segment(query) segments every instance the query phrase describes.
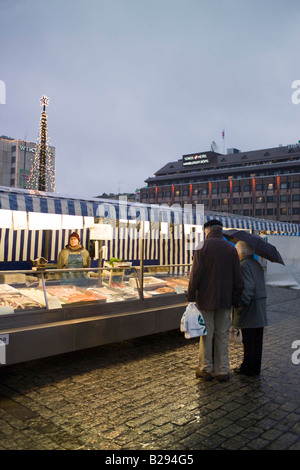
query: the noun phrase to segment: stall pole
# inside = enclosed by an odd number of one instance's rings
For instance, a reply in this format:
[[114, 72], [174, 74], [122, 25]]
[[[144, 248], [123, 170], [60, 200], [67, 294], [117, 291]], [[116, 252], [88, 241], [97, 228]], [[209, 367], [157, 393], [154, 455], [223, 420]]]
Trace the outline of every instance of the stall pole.
[[50, 230], [45, 230], [44, 241], [43, 251], [43, 255], [42, 255], [48, 262], [49, 254], [49, 246], [50, 234]]
[[47, 295], [45, 283], [44, 270], [37, 270], [40, 271], [41, 278], [44, 295], [46, 308], [48, 311], [49, 309], [49, 307]]
[[140, 296], [141, 300], [144, 300], [143, 288], [144, 268], [144, 232], [145, 234], [144, 227], [144, 221], [141, 221], [139, 235], [140, 233], [140, 238], [139, 242], [140, 248], [140, 274], [139, 278], [140, 284], [139, 289], [140, 287]]

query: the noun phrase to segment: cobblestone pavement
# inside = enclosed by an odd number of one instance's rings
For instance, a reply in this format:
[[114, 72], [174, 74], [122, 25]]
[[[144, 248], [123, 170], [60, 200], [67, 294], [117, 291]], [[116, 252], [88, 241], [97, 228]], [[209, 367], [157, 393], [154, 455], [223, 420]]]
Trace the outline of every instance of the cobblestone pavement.
[[[203, 382], [195, 376], [198, 351], [198, 339], [186, 340], [179, 330], [88, 350], [0, 368], [0, 450], [165, 450], [252, 449], [300, 450], [300, 365], [292, 363], [300, 360], [300, 346], [293, 350], [292, 343], [300, 338], [300, 292], [292, 289], [268, 287], [268, 309], [269, 325], [265, 330], [263, 369], [260, 377], [245, 377], [233, 375], [227, 383]], [[242, 357], [242, 348], [240, 344], [230, 343], [230, 360], [232, 368], [238, 366]]]

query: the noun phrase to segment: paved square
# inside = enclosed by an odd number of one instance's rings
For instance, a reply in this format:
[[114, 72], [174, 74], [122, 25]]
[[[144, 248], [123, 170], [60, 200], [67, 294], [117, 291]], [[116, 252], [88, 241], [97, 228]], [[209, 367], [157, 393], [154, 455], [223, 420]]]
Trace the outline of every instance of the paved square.
[[[23, 450], [150, 450], [247, 449], [300, 449], [300, 365], [294, 364], [291, 357], [300, 359], [300, 346], [296, 349], [291, 347], [294, 341], [300, 340], [300, 292], [292, 289], [268, 287], [268, 308], [269, 326], [265, 328], [262, 372], [260, 377], [245, 377], [232, 375], [228, 383], [203, 382], [194, 375], [198, 357], [198, 339], [186, 340], [179, 330], [100, 347], [90, 350], [0, 368], [0, 449]], [[240, 344], [230, 343], [230, 360], [232, 368], [238, 366], [242, 357], [242, 348]]]

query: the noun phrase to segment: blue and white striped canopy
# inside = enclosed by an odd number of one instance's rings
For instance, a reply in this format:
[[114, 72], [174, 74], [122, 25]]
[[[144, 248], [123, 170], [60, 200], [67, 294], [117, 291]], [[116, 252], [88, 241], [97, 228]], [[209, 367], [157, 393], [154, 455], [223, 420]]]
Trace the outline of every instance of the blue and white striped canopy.
[[0, 187], [0, 209], [7, 209], [20, 211], [46, 213], [53, 214], [60, 214], [86, 216], [96, 217], [98, 209], [100, 204], [110, 204], [105, 200], [100, 200], [96, 199], [88, 200], [84, 200], [79, 198], [68, 196], [61, 196], [56, 193], [48, 193], [39, 191], [4, 187]]
[[[193, 211], [180, 208], [179, 205], [167, 206], [150, 205], [125, 201], [95, 198], [87, 199], [32, 190], [6, 187], [0, 186], [0, 209], [41, 213], [74, 215], [88, 217], [101, 217], [113, 219], [144, 220], [174, 222], [182, 217], [183, 223], [195, 224], [199, 223], [197, 214]], [[235, 214], [212, 212], [206, 212], [203, 216], [203, 223], [208, 220], [217, 219], [222, 222], [224, 228], [236, 228], [254, 230], [262, 230], [274, 232], [291, 233], [300, 233], [300, 224], [288, 223], [236, 215]]]
[[181, 224], [183, 222], [193, 224], [195, 215], [191, 209], [183, 209], [178, 203], [172, 206], [144, 204], [133, 202], [128, 202], [126, 197], [118, 200], [95, 198], [88, 199], [76, 198], [76, 197], [25, 189], [2, 187], [0, 185], [0, 209], [6, 209], [16, 211], [20, 211], [67, 215], [71, 215], [89, 217], [99, 217], [106, 218], [110, 220], [124, 219], [131, 220], [161, 222], [172, 222]]
[[300, 226], [299, 224], [283, 222], [269, 220], [258, 218], [253, 218], [244, 216], [240, 216], [235, 214], [224, 213], [210, 212], [206, 212], [205, 215], [206, 220], [216, 219], [221, 221], [224, 228], [232, 228], [253, 230], [257, 230], [275, 232], [287, 233], [300, 234]]

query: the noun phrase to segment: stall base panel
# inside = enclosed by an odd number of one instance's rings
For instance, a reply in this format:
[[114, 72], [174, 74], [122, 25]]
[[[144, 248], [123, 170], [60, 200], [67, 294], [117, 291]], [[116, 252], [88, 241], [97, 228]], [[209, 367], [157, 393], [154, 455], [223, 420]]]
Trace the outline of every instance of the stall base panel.
[[33, 326], [9, 330], [5, 332], [7, 339], [6, 345], [2, 344], [0, 360], [1, 365], [8, 365], [80, 350], [148, 335], [154, 334], [179, 328], [181, 317], [185, 307], [184, 303], [147, 311], [128, 314], [117, 314], [113, 316], [108, 316], [80, 319]]

